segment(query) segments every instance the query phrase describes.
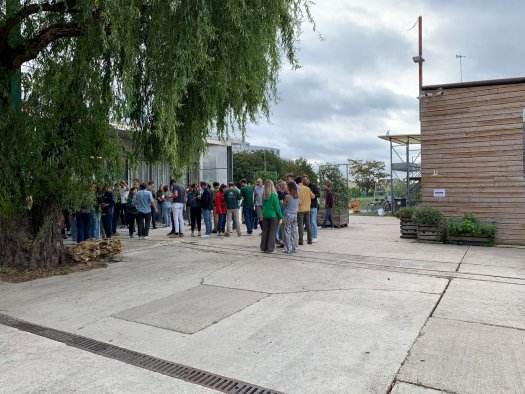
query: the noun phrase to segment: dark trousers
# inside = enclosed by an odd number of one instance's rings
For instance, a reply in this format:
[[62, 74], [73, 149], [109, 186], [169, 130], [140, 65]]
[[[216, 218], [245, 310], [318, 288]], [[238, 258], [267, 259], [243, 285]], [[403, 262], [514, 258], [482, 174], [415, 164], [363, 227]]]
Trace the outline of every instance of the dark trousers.
[[256, 230], [258, 226], [258, 218], [255, 209], [252, 209], [252, 217], [253, 229], [255, 229]]
[[113, 217], [112, 226], [113, 234], [115, 234], [117, 230], [117, 223], [119, 219], [120, 216], [121, 206], [120, 202], [116, 202], [114, 208], [114, 213]]
[[332, 208], [326, 208], [325, 211], [325, 216], [321, 227], [326, 227], [326, 223], [328, 219], [329, 220], [331, 229], [332, 228], [334, 228], [334, 224], [333, 224], [331, 212]]
[[135, 230], [135, 222], [137, 218], [137, 216], [136, 214], [128, 213], [127, 218], [128, 227], [129, 231], [129, 235], [131, 236], [134, 234]]
[[243, 207], [243, 211], [248, 235], [249, 234], [251, 234], [253, 229], [254, 211], [252, 207]]
[[89, 234], [91, 223], [91, 212], [76, 212], [77, 228], [77, 244], [85, 240], [89, 239]]
[[151, 223], [153, 228], [156, 228], [156, 214], [154, 211], [151, 215]]
[[139, 237], [144, 236], [148, 236], [149, 232], [150, 224], [152, 216], [152, 212], [146, 213], [138, 212], [137, 216], [138, 230], [138, 235]]
[[[71, 231], [71, 225], [70, 214], [68, 210], [64, 210], [63, 212], [64, 220], [64, 226], [63, 230]], [[65, 234], [65, 231], [63, 231], [63, 234]]]
[[226, 219], [226, 214], [218, 214], [218, 218], [217, 231], [219, 233], [225, 233]]
[[201, 229], [201, 224], [202, 214], [201, 207], [190, 207], [190, 211], [191, 229], [192, 233], [194, 230], [196, 226], [197, 228], [200, 233]]
[[113, 232], [113, 219], [114, 209], [113, 207], [109, 207], [103, 211], [106, 215], [102, 215], [102, 222], [106, 237], [111, 239]]
[[115, 205], [115, 211], [113, 219], [113, 233], [115, 233], [117, 228], [117, 223], [119, 219], [122, 226], [127, 224], [127, 208], [126, 204], [125, 204], [118, 202]]
[[263, 219], [262, 232], [260, 247], [261, 251], [266, 252], [273, 252], [275, 248], [275, 243], [277, 230], [279, 222], [279, 218], [267, 219]]
[[312, 242], [312, 232], [310, 211], [305, 211], [307, 212], [298, 212], [297, 217], [298, 223], [299, 243], [303, 243], [304, 228], [306, 227], [307, 233], [307, 241], [310, 245]]

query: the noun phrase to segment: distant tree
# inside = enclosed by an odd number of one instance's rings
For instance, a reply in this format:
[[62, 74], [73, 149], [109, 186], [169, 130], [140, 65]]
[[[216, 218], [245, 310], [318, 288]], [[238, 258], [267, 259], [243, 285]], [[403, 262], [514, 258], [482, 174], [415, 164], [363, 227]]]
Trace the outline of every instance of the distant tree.
[[281, 179], [285, 179], [287, 173], [292, 173], [296, 176], [308, 175], [313, 182], [317, 182], [317, 176], [311, 164], [304, 158], [299, 158], [295, 160], [286, 160], [277, 155], [273, 151], [265, 150], [267, 151], [243, 152], [233, 154], [233, 177], [235, 181], [245, 178], [251, 181], [260, 176], [256, 175], [262, 172], [268, 174], [269, 178], [275, 181]]
[[317, 175], [314, 170], [311, 164], [305, 158], [301, 157], [292, 161], [285, 161], [285, 166], [284, 173], [280, 175], [282, 180], [284, 177], [287, 173], [292, 173], [296, 176], [308, 175], [313, 183], [318, 183]]
[[324, 188], [325, 185], [330, 185], [332, 191], [334, 196], [334, 207], [340, 209], [348, 209], [351, 197], [347, 181], [342, 175], [338, 165], [334, 164], [328, 164], [320, 166], [319, 170], [319, 185]]
[[284, 160], [272, 151], [268, 150], [260, 150], [262, 151], [248, 152], [241, 152], [233, 154], [233, 179], [237, 182], [244, 178], [252, 182], [256, 177], [257, 179], [256, 173], [260, 171], [265, 171], [270, 174], [277, 174], [278, 177], [283, 171]]
[[376, 183], [380, 178], [385, 178], [387, 175], [385, 171], [385, 163], [380, 161], [349, 160], [350, 172], [359, 188], [365, 191], [366, 194], [373, 190]]

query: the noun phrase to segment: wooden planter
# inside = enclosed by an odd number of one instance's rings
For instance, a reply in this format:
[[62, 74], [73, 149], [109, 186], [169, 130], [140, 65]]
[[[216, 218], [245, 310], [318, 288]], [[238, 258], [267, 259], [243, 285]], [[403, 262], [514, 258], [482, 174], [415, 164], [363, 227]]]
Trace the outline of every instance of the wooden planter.
[[441, 227], [434, 225], [417, 225], [417, 237], [418, 241], [427, 242], [433, 242], [438, 243], [441, 239]]
[[401, 233], [400, 238], [413, 239], [417, 239], [417, 231], [418, 227], [416, 223], [411, 220], [411, 218], [400, 218], [400, 231]]
[[[348, 226], [349, 220], [349, 209], [338, 209], [332, 208], [332, 219], [334, 226], [339, 228]], [[318, 208], [318, 214], [317, 218], [318, 226], [322, 225], [325, 215], [325, 208]]]
[[487, 245], [491, 243], [490, 237], [482, 237], [466, 234], [461, 235], [449, 235], [448, 238], [449, 243], [457, 245], [482, 246]]

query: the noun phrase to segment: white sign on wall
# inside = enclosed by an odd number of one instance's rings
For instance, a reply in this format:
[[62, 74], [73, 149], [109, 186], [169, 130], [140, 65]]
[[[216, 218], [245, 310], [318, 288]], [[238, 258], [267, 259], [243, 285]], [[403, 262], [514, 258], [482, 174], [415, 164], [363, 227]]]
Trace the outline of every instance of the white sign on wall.
[[446, 193], [446, 189], [434, 189], [434, 197], [437, 198], [441, 198], [445, 197]]

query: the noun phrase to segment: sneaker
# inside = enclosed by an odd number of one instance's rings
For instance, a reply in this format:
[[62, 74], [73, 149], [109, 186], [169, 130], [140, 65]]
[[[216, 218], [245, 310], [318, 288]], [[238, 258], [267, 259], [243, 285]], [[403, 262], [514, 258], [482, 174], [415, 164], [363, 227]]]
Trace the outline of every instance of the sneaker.
[[281, 245], [275, 246], [278, 248], [284, 248], [284, 244], [279, 244]]
[[178, 234], [180, 236], [178, 237], [183, 237], [184, 235], [182, 232]]
[[130, 239], [135, 237], [133, 234], [129, 236]]
[[139, 236], [138, 238], [139, 240], [143, 240], [145, 238], [143, 236]]
[[318, 239], [317, 238], [313, 238], [312, 241], [314, 243], [318, 242]]
[[307, 244], [311, 245], [313, 242], [311, 241], [307, 241]]
[[202, 238], [208, 238], [212, 236], [208, 234], [207, 234], [205, 234], [200, 237]]
[[113, 236], [120, 236], [120, 233], [119, 232], [115, 232], [114, 231]]
[[191, 237], [195, 237], [193, 230], [191, 233]]
[[167, 235], [171, 238], [174, 238], [178, 237], [178, 234], [176, 233], [171, 233]]
[[148, 236], [143, 236], [142, 238], [143, 240], [147, 240], [152, 239]]
[[173, 231], [171, 231], [166, 235], [169, 236], [173, 235], [176, 234], [174, 235], [178, 234]]
[[200, 237], [202, 236], [202, 235], [200, 231], [198, 233], [199, 238]]

